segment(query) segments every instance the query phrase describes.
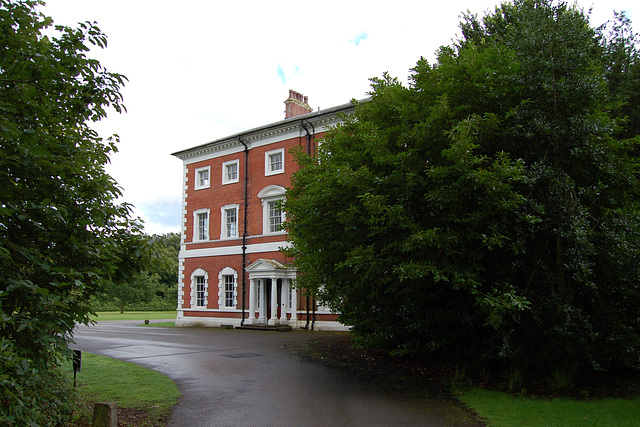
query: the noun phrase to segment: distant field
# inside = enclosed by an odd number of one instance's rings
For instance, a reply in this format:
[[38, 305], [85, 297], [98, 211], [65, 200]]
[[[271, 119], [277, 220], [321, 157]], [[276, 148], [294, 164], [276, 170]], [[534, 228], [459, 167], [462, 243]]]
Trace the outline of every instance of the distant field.
[[114, 311], [115, 312], [98, 312], [96, 317], [91, 319], [98, 321], [105, 320], [141, 320], [143, 321], [147, 319], [151, 320], [158, 319], [176, 319], [177, 314], [176, 311], [154, 311], [140, 312], [132, 311], [130, 312], [126, 311], [122, 313]]

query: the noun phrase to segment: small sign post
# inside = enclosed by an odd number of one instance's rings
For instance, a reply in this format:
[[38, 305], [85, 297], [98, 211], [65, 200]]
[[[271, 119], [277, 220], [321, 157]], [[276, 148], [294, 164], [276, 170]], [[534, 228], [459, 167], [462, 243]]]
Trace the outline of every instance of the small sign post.
[[77, 372], [81, 372], [81, 362], [82, 354], [81, 350], [73, 350], [74, 353], [73, 358], [74, 383], [74, 388], [76, 388], [76, 378]]

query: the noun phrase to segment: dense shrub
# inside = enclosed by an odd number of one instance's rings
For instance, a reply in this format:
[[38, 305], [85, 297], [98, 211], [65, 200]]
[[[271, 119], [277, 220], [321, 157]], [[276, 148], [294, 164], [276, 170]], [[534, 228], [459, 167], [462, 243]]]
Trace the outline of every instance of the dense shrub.
[[0, 425], [70, 425], [73, 415], [78, 409], [76, 391], [68, 379], [64, 377], [59, 368], [58, 363], [71, 363], [70, 359], [63, 357], [56, 363], [52, 361], [48, 366], [43, 366], [32, 360], [21, 356], [11, 341], [0, 337]]

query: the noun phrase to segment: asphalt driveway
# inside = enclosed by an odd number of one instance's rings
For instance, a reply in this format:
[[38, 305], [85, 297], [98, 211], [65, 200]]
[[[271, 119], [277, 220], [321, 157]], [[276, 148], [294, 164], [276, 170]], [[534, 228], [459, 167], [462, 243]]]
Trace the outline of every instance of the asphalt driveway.
[[433, 408], [433, 401], [420, 404], [391, 398], [380, 393], [372, 386], [359, 383], [340, 372], [300, 358], [293, 349], [303, 341], [320, 338], [328, 333], [304, 331], [282, 333], [246, 330], [229, 330], [213, 328], [177, 328], [139, 327], [139, 321], [101, 322], [91, 327], [81, 326], [76, 330], [74, 348], [131, 362], [156, 370], [172, 378], [180, 389], [182, 396], [171, 417], [170, 426], [425, 426], [476, 425], [463, 410], [453, 406], [449, 408]]

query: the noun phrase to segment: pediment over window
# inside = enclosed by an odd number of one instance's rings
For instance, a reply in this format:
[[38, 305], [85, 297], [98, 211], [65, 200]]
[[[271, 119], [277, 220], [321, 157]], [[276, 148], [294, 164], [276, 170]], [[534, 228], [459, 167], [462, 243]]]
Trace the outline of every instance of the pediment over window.
[[284, 196], [286, 190], [282, 187], [277, 185], [269, 185], [261, 190], [258, 194], [258, 197], [262, 199], [269, 198], [278, 198]]

